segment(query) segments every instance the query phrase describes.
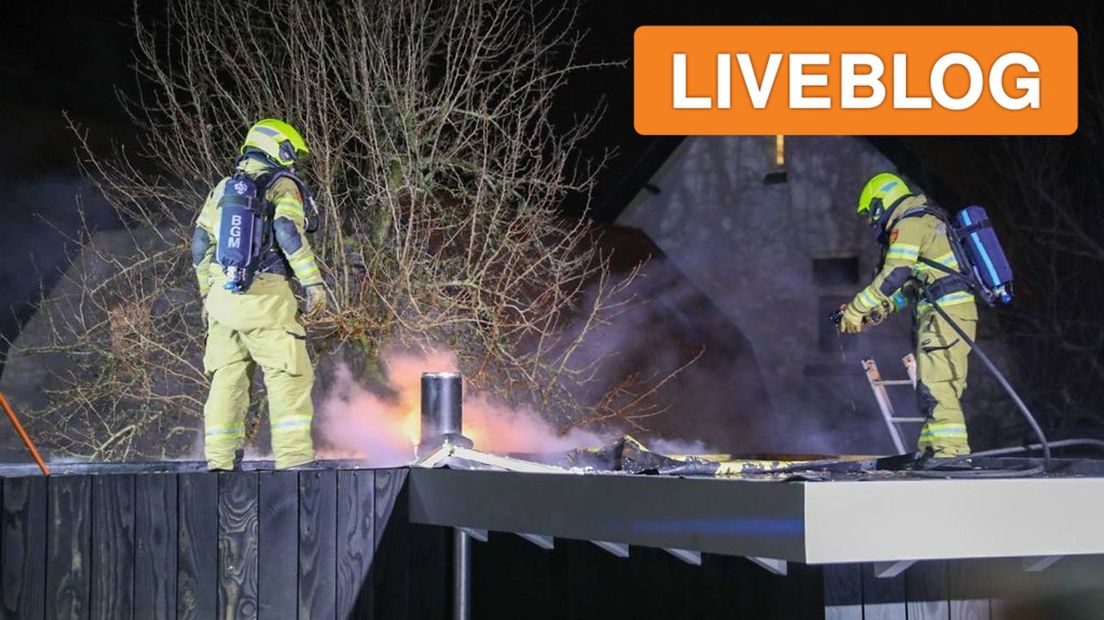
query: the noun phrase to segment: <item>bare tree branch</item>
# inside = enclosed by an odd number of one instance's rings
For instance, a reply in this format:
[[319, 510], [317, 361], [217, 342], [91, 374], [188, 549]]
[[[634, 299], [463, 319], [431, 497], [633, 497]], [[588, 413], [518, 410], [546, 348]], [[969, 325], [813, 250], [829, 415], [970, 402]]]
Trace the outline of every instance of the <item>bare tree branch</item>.
[[604, 360], [615, 352], [584, 344], [633, 300], [629, 286], [636, 273], [615, 277], [587, 221], [562, 217], [559, 206], [568, 194], [589, 195], [603, 161], [581, 162], [578, 148], [602, 116], [602, 106], [564, 126], [553, 121], [553, 107], [572, 75], [611, 66], [577, 62], [580, 41], [574, 5], [533, 2], [410, 0], [338, 3], [181, 0], [167, 4], [164, 24], [144, 23], [135, 7], [138, 76], [146, 87], [125, 105], [148, 145], [136, 158], [120, 150], [111, 156], [92, 152], [79, 127], [86, 172], [128, 224], [133, 251], [123, 254], [85, 237], [72, 298], [45, 306], [54, 335], [52, 343], [28, 352], [64, 356], [71, 364], [47, 411], [36, 412], [58, 449], [91, 458], [118, 459], [179, 454], [200, 415], [207, 382], [202, 371], [203, 330], [187, 248], [197, 212], [210, 186], [226, 173], [248, 126], [262, 117], [282, 117], [301, 130], [312, 150], [301, 170], [321, 204], [323, 225], [312, 241], [335, 301], [335, 310], [308, 325], [316, 358], [340, 351], [366, 379], [377, 374], [382, 347], [452, 348], [474, 389], [511, 403], [533, 405], [559, 427], [629, 419], [634, 424], [659, 411], [648, 402], [667, 378], [632, 376], [598, 394]]

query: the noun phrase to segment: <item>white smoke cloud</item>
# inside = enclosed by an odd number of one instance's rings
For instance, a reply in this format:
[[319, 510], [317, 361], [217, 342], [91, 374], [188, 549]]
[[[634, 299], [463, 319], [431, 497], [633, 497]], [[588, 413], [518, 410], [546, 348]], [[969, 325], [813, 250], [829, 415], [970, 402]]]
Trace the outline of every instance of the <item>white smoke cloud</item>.
[[[325, 447], [319, 450], [319, 458], [362, 458], [368, 465], [379, 467], [404, 465], [415, 459], [415, 448], [420, 436], [420, 380], [423, 372], [458, 371], [456, 356], [447, 351], [435, 351], [424, 355], [393, 352], [385, 355], [384, 362], [389, 383], [395, 392], [393, 396], [381, 396], [366, 389], [356, 382], [346, 365], [337, 365], [331, 391], [319, 407], [315, 423]], [[497, 453], [543, 453], [560, 452], [582, 447], [599, 447], [613, 439], [574, 427], [563, 434], [532, 410], [508, 408], [467, 390], [464, 397], [463, 434], [473, 440], [475, 449]]]

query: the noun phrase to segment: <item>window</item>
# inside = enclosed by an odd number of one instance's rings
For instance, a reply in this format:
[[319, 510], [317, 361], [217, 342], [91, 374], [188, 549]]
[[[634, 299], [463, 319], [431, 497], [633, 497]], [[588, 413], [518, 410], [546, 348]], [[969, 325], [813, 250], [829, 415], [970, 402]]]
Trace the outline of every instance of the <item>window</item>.
[[764, 184], [769, 185], [784, 183], [787, 181], [787, 174], [785, 166], [785, 148], [783, 135], [775, 135], [773, 142], [773, 147], [771, 150], [771, 156], [768, 167], [768, 171], [763, 180]]

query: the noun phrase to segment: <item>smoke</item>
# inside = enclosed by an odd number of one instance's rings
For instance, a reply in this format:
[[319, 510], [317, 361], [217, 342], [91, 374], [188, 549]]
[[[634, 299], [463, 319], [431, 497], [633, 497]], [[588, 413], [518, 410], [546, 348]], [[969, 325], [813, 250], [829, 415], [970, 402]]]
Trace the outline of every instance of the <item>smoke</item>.
[[696, 455], [711, 454], [716, 452], [700, 440], [688, 441], [661, 439], [657, 439], [648, 443], [648, 448], [653, 451], [661, 454], [670, 455]]
[[[888, 324], [845, 340], [849, 352], [841, 356], [840, 341], [827, 323], [826, 314], [868, 283], [879, 254], [864, 228], [847, 215], [847, 202], [867, 175], [893, 166], [864, 141], [846, 137], [798, 138], [786, 145], [787, 183], [767, 186], [762, 180], [769, 164], [764, 154], [774, 144], [761, 137], [694, 138], [650, 181], [663, 191], [643, 193], [616, 221], [643, 230], [662, 250], [681, 277], [697, 288], [714, 307], [688, 313], [686, 333], [696, 333], [711, 349], [679, 379], [679, 404], [693, 398], [696, 408], [685, 407], [688, 415], [706, 419], [684, 438], [703, 437], [744, 452], [873, 453], [891, 446], [858, 361], [875, 356], [889, 378], [903, 375], [897, 360], [911, 349], [907, 316], [893, 316]], [[665, 319], [679, 322], [689, 300], [675, 298]], [[916, 405], [902, 401], [898, 411], [910, 412]]]
[[[575, 387], [577, 400], [586, 403], [615, 392], [626, 378], [659, 379], [683, 369], [645, 402], [624, 401], [647, 431], [631, 430], [633, 435], [660, 453], [753, 452], [872, 453], [890, 446], [858, 361], [870, 355], [882, 360], [888, 377], [900, 374], [895, 360], [911, 349], [905, 317], [851, 340], [851, 351], [841, 357], [836, 334], [823, 335], [828, 307], [852, 295], [867, 281], [878, 250], [838, 203], [867, 172], [890, 165], [874, 150], [853, 138], [802, 140], [788, 156], [789, 183], [765, 187], [761, 179], [766, 163], [759, 138], [698, 139], [655, 181], [664, 188], [623, 213], [617, 223], [643, 231], [643, 236], [624, 228], [610, 230], [611, 246], [623, 267], [648, 254], [654, 257], [621, 297], [632, 300], [608, 320], [596, 322], [571, 360], [571, 368], [596, 369], [588, 384]], [[422, 371], [455, 370], [455, 360], [415, 360], [407, 370], [398, 359], [389, 361], [392, 383], [405, 384], [397, 399], [382, 399], [353, 384], [326, 412], [340, 436], [334, 444], [361, 455], [375, 449], [372, 441], [341, 442], [354, 434], [344, 427], [368, 428], [376, 436], [394, 436], [402, 462], [410, 460], [418, 433], [418, 382]], [[577, 432], [560, 435], [533, 412], [515, 411], [470, 397], [465, 402], [465, 431], [480, 449], [497, 452], [541, 452], [607, 444], [609, 439]], [[815, 275], [820, 257], [854, 259], [857, 271], [832, 279]], [[589, 308], [595, 298], [592, 290], [581, 308]], [[911, 403], [897, 403], [907, 413]]]
[[[344, 363], [336, 366], [332, 387], [319, 408], [315, 423], [323, 444], [319, 449], [319, 458], [360, 458], [371, 466], [381, 467], [407, 464], [415, 459], [415, 448], [420, 438], [420, 383], [422, 372], [459, 371], [455, 355], [446, 351], [433, 351], [426, 354], [392, 352], [385, 355], [384, 364], [391, 393], [380, 394], [360, 386]], [[532, 410], [509, 408], [467, 391], [464, 398], [463, 431], [478, 450], [499, 453], [541, 453], [560, 452], [581, 447], [596, 447], [609, 443], [610, 439], [581, 429], [574, 429], [561, 433]]]

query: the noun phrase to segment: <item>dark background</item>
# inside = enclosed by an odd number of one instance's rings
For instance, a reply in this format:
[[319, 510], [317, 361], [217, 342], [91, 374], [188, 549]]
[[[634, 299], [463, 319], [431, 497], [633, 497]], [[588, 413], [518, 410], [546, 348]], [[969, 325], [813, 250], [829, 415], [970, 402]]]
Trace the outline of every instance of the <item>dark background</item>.
[[[2, 184], [0, 246], [5, 252], [0, 268], [0, 334], [13, 340], [44, 289], [54, 285], [71, 244], [64, 237], [80, 228], [80, 211], [94, 229], [120, 225], [82, 179], [74, 150], [77, 141], [62, 112], [87, 133], [98, 149], [134, 147], [137, 133], [117, 101], [117, 90], [133, 94], [139, 89], [131, 70], [133, 35], [130, 25], [133, 7], [131, 0], [110, 0], [95, 2], [39, 2], [5, 3], [0, 29], [0, 180]], [[1017, 4], [990, 2], [844, 3], [735, 2], [591, 1], [582, 3], [578, 24], [589, 31], [580, 61], [631, 59], [633, 30], [644, 24], [1068, 24], [1079, 29], [1083, 90], [1085, 70], [1104, 59], [1097, 37], [1101, 13], [1090, 2]], [[638, 136], [632, 128], [632, 66], [580, 74], [567, 91], [558, 114], [564, 121], [604, 100], [609, 110], [582, 156], [597, 156], [609, 148], [617, 153], [604, 172], [589, 212], [578, 199], [565, 204], [565, 212], [611, 223], [643, 181], [634, 174], [643, 156], [662, 157], [678, 140]], [[961, 204], [963, 197], [982, 204], [1000, 204], [1007, 215], [1001, 225], [1015, 229], [1020, 214], [1039, 207], [1026, 199], [1017, 203], [1000, 179], [1011, 167], [1001, 160], [1001, 138], [950, 137], [877, 138], [876, 143], [943, 204]], [[1061, 398], [1084, 413], [1068, 414], [1053, 394], [1071, 391], [1054, 377], [1075, 376], [1079, 369], [1075, 365], [1060, 372], [1023, 377], [1029, 397], [1055, 405], [1047, 424], [1071, 431], [1100, 432], [1101, 389], [1088, 393], [1080, 387]], [[1059, 151], [1071, 181], [1103, 177], [1094, 136], [1101, 132], [1082, 111], [1082, 128], [1071, 137], [1038, 138]], [[1039, 279], [1019, 283], [1022, 303], [999, 316], [1002, 328], [1015, 335], [1026, 317], [1044, 312], [1058, 282]], [[1099, 231], [1099, 194], [1086, 193], [1078, 213], [1090, 230]], [[1096, 308], [1103, 300], [1098, 280], [1062, 283], [1087, 289], [1080, 301]], [[1034, 341], [1017, 350], [1022, 365], [1029, 368], [1041, 345]], [[156, 19], [161, 3], [140, 2], [143, 17]], [[0, 357], [8, 347], [0, 343]]]

